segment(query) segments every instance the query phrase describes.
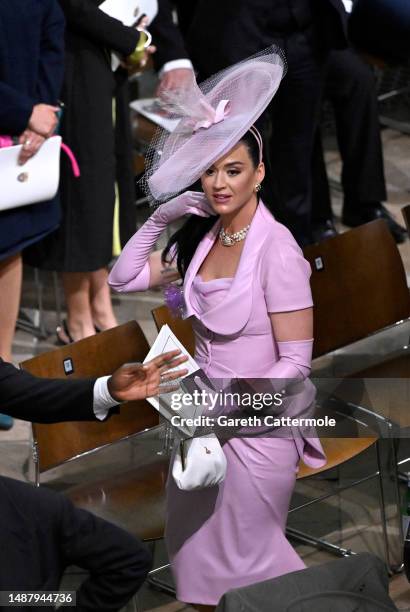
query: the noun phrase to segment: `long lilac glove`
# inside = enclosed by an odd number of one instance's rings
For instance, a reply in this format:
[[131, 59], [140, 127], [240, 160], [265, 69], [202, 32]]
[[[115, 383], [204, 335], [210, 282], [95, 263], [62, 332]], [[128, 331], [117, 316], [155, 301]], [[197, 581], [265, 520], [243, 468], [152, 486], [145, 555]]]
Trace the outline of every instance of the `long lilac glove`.
[[[195, 389], [204, 390], [209, 394], [215, 394], [219, 396], [216, 404], [210, 411], [209, 406], [205, 405], [203, 413], [216, 419], [222, 415], [234, 419], [243, 419], [253, 415], [261, 417], [266, 415], [300, 417], [306, 418], [312, 416], [313, 402], [316, 391], [314, 385], [308, 381], [304, 382], [310, 373], [313, 339], [292, 341], [278, 342], [279, 359], [271, 369], [270, 378], [244, 379], [233, 379], [229, 385], [224, 387], [224, 394], [238, 394], [243, 398], [245, 394], [257, 397], [265, 393], [271, 396], [277, 393], [282, 393], [283, 404], [279, 406], [267, 406], [260, 409], [245, 405], [240, 406], [235, 400], [229, 402], [222, 402], [219, 395], [220, 387], [218, 379], [205, 382], [198, 374], [193, 374], [182, 382], [185, 391], [192, 394]], [[272, 427], [264, 423], [262, 417], [262, 423], [246, 425], [242, 422], [229, 427], [211, 429], [218, 437], [245, 436], [263, 435], [272, 431]], [[290, 433], [283, 429], [282, 435], [286, 436]], [[211, 381], [212, 387], [208, 386]]]
[[204, 194], [192, 191], [187, 191], [158, 207], [147, 221], [134, 235], [128, 242], [110, 273], [108, 280], [109, 285], [117, 292], [128, 292], [143, 291], [148, 289], [150, 280], [150, 270], [148, 259], [160, 235], [169, 224], [187, 214], [194, 214], [198, 216], [207, 217], [214, 214]]
[[277, 342], [279, 359], [274, 365], [271, 372], [270, 379], [284, 379], [303, 380], [309, 376], [311, 369], [311, 364], [313, 345], [313, 339], [307, 340], [283, 341]]

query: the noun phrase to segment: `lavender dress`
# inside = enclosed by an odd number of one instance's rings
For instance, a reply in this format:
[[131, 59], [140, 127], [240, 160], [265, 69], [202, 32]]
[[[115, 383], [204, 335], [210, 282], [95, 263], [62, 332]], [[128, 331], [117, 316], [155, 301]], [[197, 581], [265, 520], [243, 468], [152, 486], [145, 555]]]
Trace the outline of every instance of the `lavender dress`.
[[[223, 594], [230, 590], [303, 568], [304, 564], [285, 537], [286, 519], [300, 459], [312, 466], [324, 465], [325, 459], [319, 441], [302, 433], [294, 438], [233, 438], [223, 444], [228, 466], [225, 481], [218, 486], [191, 492], [179, 491], [171, 476], [168, 483], [168, 495], [166, 541], [176, 583], [178, 600], [215, 606]], [[264, 205], [259, 204], [244, 245], [235, 279], [221, 279], [205, 282], [196, 274], [220, 230], [217, 223], [199, 245], [185, 278], [184, 291], [188, 316], [192, 316], [196, 340], [195, 359], [210, 378], [244, 377], [269, 378], [278, 355], [268, 312], [283, 312], [310, 307], [312, 303], [309, 281], [310, 269], [289, 231], [274, 220]], [[293, 415], [300, 412], [297, 402], [311, 403], [314, 398], [313, 385], [307, 380], [305, 393], [289, 402], [287, 408]]]

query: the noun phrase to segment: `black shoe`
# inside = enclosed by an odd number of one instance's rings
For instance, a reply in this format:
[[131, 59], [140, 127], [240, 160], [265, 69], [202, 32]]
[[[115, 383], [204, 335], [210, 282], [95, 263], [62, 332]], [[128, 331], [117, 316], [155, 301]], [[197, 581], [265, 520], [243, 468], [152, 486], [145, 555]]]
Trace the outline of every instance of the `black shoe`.
[[61, 326], [57, 326], [56, 331], [57, 341], [57, 345], [61, 346], [65, 346], [75, 342], [68, 328], [67, 320], [63, 318]]
[[318, 243], [331, 238], [335, 237], [338, 233], [334, 225], [333, 220], [328, 219], [315, 224], [314, 222], [312, 232], [314, 243]]
[[404, 227], [397, 223], [393, 217], [385, 207], [378, 202], [362, 204], [361, 202], [357, 204], [354, 211], [350, 210], [343, 210], [342, 223], [347, 226], [351, 227], [355, 227], [376, 219], [384, 219], [386, 222], [393, 237], [398, 244], [403, 243], [407, 237], [407, 233]]

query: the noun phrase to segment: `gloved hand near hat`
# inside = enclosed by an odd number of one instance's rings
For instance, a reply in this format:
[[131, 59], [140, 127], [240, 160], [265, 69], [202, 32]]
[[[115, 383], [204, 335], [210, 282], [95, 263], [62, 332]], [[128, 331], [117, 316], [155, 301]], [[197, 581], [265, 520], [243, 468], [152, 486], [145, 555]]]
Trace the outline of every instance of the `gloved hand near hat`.
[[193, 214], [203, 217], [208, 217], [214, 213], [204, 194], [199, 192], [187, 191], [158, 207], [147, 221], [134, 235], [125, 246], [120, 257], [112, 269], [108, 279], [110, 286], [115, 290], [120, 292], [141, 291], [148, 289], [150, 278], [150, 267], [148, 261], [150, 255], [159, 237], [169, 224], [188, 214]]

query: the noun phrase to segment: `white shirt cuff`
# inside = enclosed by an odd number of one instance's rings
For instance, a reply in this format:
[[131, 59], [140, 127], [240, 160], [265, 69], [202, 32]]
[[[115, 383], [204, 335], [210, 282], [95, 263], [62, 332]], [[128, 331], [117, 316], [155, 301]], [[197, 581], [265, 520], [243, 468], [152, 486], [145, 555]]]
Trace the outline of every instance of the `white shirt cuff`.
[[98, 378], [95, 382], [93, 390], [93, 408], [95, 416], [99, 420], [104, 420], [107, 416], [110, 409], [114, 406], [118, 405], [120, 403], [113, 399], [108, 390], [107, 382], [110, 376], [105, 376]]
[[165, 63], [159, 72], [160, 80], [165, 73], [175, 69], [189, 69], [193, 70], [193, 65], [189, 59], [176, 59], [178, 60], [173, 60]]

